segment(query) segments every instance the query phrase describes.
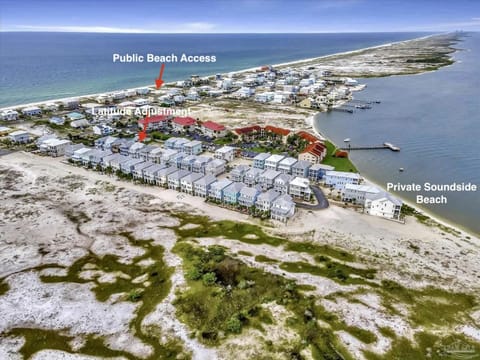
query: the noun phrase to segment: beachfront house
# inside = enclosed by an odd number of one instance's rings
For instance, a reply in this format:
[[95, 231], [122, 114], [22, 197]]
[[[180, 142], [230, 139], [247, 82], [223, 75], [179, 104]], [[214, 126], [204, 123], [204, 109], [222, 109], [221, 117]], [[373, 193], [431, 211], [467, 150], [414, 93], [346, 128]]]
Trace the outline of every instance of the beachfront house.
[[77, 109], [79, 106], [79, 99], [75, 98], [69, 98], [71, 99], [66, 99], [61, 101], [61, 105], [64, 109], [69, 110]]
[[196, 124], [196, 120], [190, 117], [177, 117], [173, 119], [172, 123], [172, 127], [173, 131], [178, 132], [192, 132], [194, 129]]
[[402, 201], [387, 192], [381, 191], [374, 194], [367, 194], [366, 196], [364, 208], [366, 213], [372, 215], [382, 217], [389, 219], [400, 220], [401, 209], [402, 207]]
[[14, 121], [18, 119], [19, 114], [17, 111], [10, 109], [9, 109], [2, 111], [0, 114], [0, 119], [6, 121]]
[[197, 180], [201, 179], [204, 175], [200, 173], [189, 173], [189, 174], [183, 177], [180, 182], [180, 191], [190, 194], [194, 194], [194, 184]]
[[291, 172], [293, 176], [308, 177], [309, 177], [309, 168], [312, 166], [310, 162], [304, 160], [300, 160], [293, 164], [291, 168]]
[[8, 138], [14, 143], [18, 144], [22, 144], [27, 143], [31, 141], [31, 137], [29, 133], [26, 131], [22, 130], [19, 130], [9, 133]]
[[289, 195], [290, 195], [296, 198], [301, 198], [306, 200], [310, 200], [312, 193], [312, 191], [310, 187], [310, 182], [307, 178], [299, 177], [295, 177], [294, 179], [290, 181], [289, 186]]
[[213, 200], [221, 202], [223, 201], [224, 193], [224, 189], [228, 186], [232, 184], [233, 182], [227, 179], [220, 179], [222, 180], [218, 180], [210, 185], [210, 188], [208, 193], [208, 197]]
[[367, 194], [376, 194], [381, 191], [378, 187], [369, 185], [346, 184], [342, 192], [342, 201], [356, 203], [354, 204], [364, 205], [366, 198]]
[[238, 182], [243, 182], [244, 178], [245, 175], [248, 170], [250, 170], [250, 166], [246, 165], [238, 165], [234, 168], [233, 168], [229, 174], [229, 176], [230, 180]]
[[277, 154], [274, 154], [272, 155], [266, 159], [265, 158], [265, 163], [264, 167], [267, 171], [269, 169], [273, 170], [277, 170], [280, 163], [285, 157], [285, 156]]
[[40, 152], [48, 155], [54, 157], [62, 156], [65, 155], [65, 150], [67, 146], [71, 144], [71, 141], [63, 139], [51, 138], [43, 141], [38, 145]]
[[135, 165], [142, 163], [143, 163], [143, 160], [142, 159], [134, 158], [130, 158], [129, 160], [120, 164], [120, 169], [122, 172], [123, 173], [127, 175], [132, 175]]
[[201, 130], [204, 135], [210, 137], [210, 138], [221, 137], [225, 136], [227, 132], [226, 128], [222, 125], [212, 121], [206, 121], [201, 124]]
[[158, 171], [167, 167], [167, 165], [157, 164], [155, 164], [143, 170], [144, 180], [144, 181], [152, 185], [156, 183], [156, 174]]
[[329, 171], [333, 171], [335, 169], [333, 166], [322, 164], [314, 164], [309, 168], [308, 173], [308, 177], [311, 181], [315, 181], [316, 182], [322, 179], [328, 170]]
[[257, 199], [255, 203], [255, 206], [258, 210], [266, 212], [270, 210], [273, 204], [273, 201], [281, 195], [281, 194], [276, 191], [272, 189], [269, 190], [258, 195]]
[[286, 157], [279, 162], [277, 170], [284, 174], [291, 174], [292, 172], [292, 166], [293, 166], [297, 163], [297, 159], [296, 159], [292, 157]]
[[263, 169], [261, 170], [265, 169], [265, 160], [271, 156], [271, 154], [269, 153], [260, 153], [254, 157], [253, 162], [253, 166], [254, 168]]
[[223, 202], [225, 203], [232, 204], [237, 204], [240, 193], [243, 187], [245, 187], [244, 183], [238, 182], [233, 182], [233, 183], [226, 187], [224, 190]]
[[245, 186], [240, 190], [240, 194], [238, 198], [238, 203], [242, 206], [249, 208], [255, 205], [257, 198], [261, 193], [260, 189], [256, 187], [251, 187]]
[[186, 176], [190, 174], [191, 172], [187, 170], [182, 170], [180, 169], [175, 172], [168, 175], [168, 188], [174, 190], [179, 191], [180, 189], [181, 183], [181, 179]]
[[188, 155], [195, 155], [199, 154], [203, 151], [202, 148], [202, 142], [197, 140], [193, 140], [188, 142], [183, 145], [183, 152], [184, 152]]
[[207, 163], [205, 167], [205, 174], [211, 174], [217, 176], [225, 172], [225, 168], [226, 162], [225, 160], [217, 159], [213, 159], [213, 160]]
[[291, 175], [287, 174], [281, 174], [274, 179], [274, 184], [273, 189], [282, 194], [287, 194], [289, 190], [289, 185], [291, 181], [295, 178]]
[[117, 140], [117, 138], [112, 136], [104, 136], [94, 141], [94, 144], [95, 148], [103, 150], [111, 150], [111, 147], [113, 143]]
[[113, 154], [108, 150], [92, 149], [88, 154], [87, 165], [89, 165], [95, 168], [102, 165], [105, 158]]
[[341, 191], [343, 190], [346, 184], [360, 184], [362, 180], [361, 176], [357, 173], [346, 172], [338, 171], [327, 171], [324, 176], [325, 180], [325, 184], [331, 187]]
[[140, 179], [144, 180], [144, 170], [154, 165], [152, 162], [148, 161], [143, 161], [143, 162], [133, 165], [132, 174], [134, 179]]
[[271, 208], [271, 219], [276, 220], [283, 222], [287, 222], [295, 213], [295, 203], [292, 199], [292, 197], [287, 194], [283, 194], [276, 198], [273, 202]]
[[263, 170], [259, 168], [250, 168], [245, 174], [243, 180], [243, 181], [246, 185], [251, 187], [256, 185], [258, 183], [261, 173], [263, 173]]
[[171, 174], [179, 170], [174, 166], [170, 166], [161, 169], [156, 172], [155, 177], [155, 183], [160, 186], [167, 186], [168, 176]]
[[274, 182], [275, 178], [281, 174], [281, 173], [275, 170], [269, 169], [261, 173], [259, 177], [259, 181], [258, 182], [262, 189], [265, 190], [269, 189], [274, 187]]
[[[107, 170], [105, 169], [109, 168], [113, 170], [112, 166], [112, 162], [114, 161], [118, 161], [120, 159], [125, 158], [125, 157], [117, 153], [113, 153], [111, 154], [106, 156], [102, 158], [101, 164], [102, 170]], [[69, 150], [66, 150], [66, 155], [65, 155], [68, 159], [67, 151]]]
[[224, 160], [228, 162], [233, 161], [235, 154], [236, 148], [229, 146], [225, 145], [215, 151], [214, 156], [215, 158]]
[[24, 116], [35, 116], [40, 115], [42, 114], [42, 110], [40, 107], [36, 106], [32, 106], [24, 108], [21, 111]]
[[216, 183], [217, 179], [214, 175], [208, 174], [199, 179], [195, 181], [194, 182], [194, 195], [197, 196], [205, 198], [207, 197], [210, 190], [211, 184]]
[[192, 169], [193, 172], [205, 174], [205, 170], [208, 163], [209, 163], [213, 160], [211, 157], [205, 156], [197, 156], [193, 164]]
[[76, 163], [81, 163], [83, 158], [85, 158], [84, 155], [91, 151], [91, 148], [84, 146], [81, 147], [74, 151], [70, 159]]

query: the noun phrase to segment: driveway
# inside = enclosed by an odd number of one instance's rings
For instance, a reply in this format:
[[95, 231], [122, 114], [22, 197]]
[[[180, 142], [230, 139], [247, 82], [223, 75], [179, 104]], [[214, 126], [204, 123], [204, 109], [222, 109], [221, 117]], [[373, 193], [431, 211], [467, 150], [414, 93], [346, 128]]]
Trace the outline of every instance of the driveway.
[[301, 203], [297, 203], [296, 201], [296, 206], [299, 208], [311, 210], [319, 210], [324, 209], [329, 207], [329, 203], [326, 197], [318, 186], [311, 186], [311, 188], [317, 200], [317, 204], [311, 205], [312, 204]]

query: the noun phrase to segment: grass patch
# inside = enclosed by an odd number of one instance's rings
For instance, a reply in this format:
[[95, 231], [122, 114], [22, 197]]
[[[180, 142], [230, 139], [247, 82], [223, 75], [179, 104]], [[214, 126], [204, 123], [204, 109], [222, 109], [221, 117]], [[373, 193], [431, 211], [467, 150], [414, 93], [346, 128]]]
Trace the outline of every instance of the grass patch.
[[241, 250], [236, 253], [239, 255], [241, 255], [250, 257], [255, 256], [250, 252], [242, 250]]
[[[307, 297], [298, 289], [295, 283], [280, 276], [271, 274], [256, 268], [249, 267], [243, 263], [226, 255], [223, 250], [215, 246], [211, 246], [206, 249], [196, 247], [186, 242], [178, 242], [173, 251], [182, 257], [189, 288], [178, 295], [176, 300], [177, 316], [193, 330], [200, 341], [209, 345], [218, 345], [225, 336], [232, 336], [242, 332], [243, 327], [250, 326], [256, 327], [274, 322], [270, 314], [263, 312], [262, 304], [273, 302], [282, 305], [295, 315], [287, 319], [287, 325], [296, 331], [301, 337], [301, 348], [289, 351], [299, 351], [303, 348], [310, 348], [315, 359], [353, 359], [342, 348], [331, 330], [322, 328], [317, 323], [316, 318], [325, 317], [325, 310], [315, 304], [315, 297]], [[201, 276], [213, 272], [216, 276], [215, 284], [206, 284], [201, 280]], [[276, 349], [277, 353], [287, 351], [283, 349]], [[196, 274], [195, 279], [188, 275]]]
[[278, 260], [270, 258], [266, 256], [262, 255], [259, 255], [255, 257], [255, 261], [263, 263], [278, 263]]
[[[368, 351], [364, 351], [365, 357], [369, 360], [400, 359], [433, 360], [458, 359], [467, 359], [476, 360], [480, 359], [480, 344], [459, 335], [441, 336], [426, 332], [420, 332], [415, 335], [415, 342], [413, 343], [409, 340], [405, 338], [400, 338], [393, 340], [392, 347], [387, 353], [380, 355]], [[459, 351], [464, 351], [463, 355]]]
[[356, 260], [355, 256], [345, 251], [333, 248], [327, 245], [323, 245], [315, 244], [311, 242], [290, 242], [284, 246], [284, 250], [291, 251], [307, 253], [313, 255], [323, 255], [343, 261], [352, 262]]
[[433, 326], [445, 326], [462, 322], [468, 319], [467, 313], [478, 306], [478, 302], [473, 295], [458, 293], [453, 293], [445, 290], [429, 287], [422, 289], [408, 289], [395, 282], [388, 280], [382, 280], [381, 295], [383, 298], [383, 305], [394, 313], [397, 313], [393, 305], [397, 303], [402, 303], [408, 305], [410, 310], [409, 319], [413, 324], [426, 327]]
[[0, 296], [5, 295], [3, 294], [7, 293], [10, 288], [8, 283], [4, 280], [6, 279], [0, 279]]
[[[130, 325], [136, 335], [146, 344], [150, 345], [154, 350], [153, 354], [147, 359], [152, 360], [160, 359], [174, 359], [183, 352], [181, 345], [174, 340], [162, 345], [159, 341], [160, 336], [156, 336], [152, 331], [144, 332], [141, 326], [144, 317], [153, 311], [157, 304], [163, 300], [170, 290], [171, 284], [170, 278], [172, 271], [164, 262], [163, 258], [164, 250], [162, 246], [154, 245], [152, 240], [139, 240], [134, 238], [128, 233], [121, 233], [120, 235], [128, 239], [131, 245], [141, 247], [145, 250], [144, 254], [135, 258], [133, 264], [125, 264], [119, 261], [118, 257], [114, 255], [106, 255], [100, 258], [92, 252], [73, 263], [66, 276], [41, 276], [41, 281], [50, 283], [61, 282], [93, 283], [92, 290], [99, 301], [106, 302], [112, 294], [125, 293], [125, 301], [138, 302], [139, 306]], [[95, 269], [108, 273], [113, 272], [122, 272], [130, 278], [117, 277], [115, 283], [100, 283], [96, 280], [86, 280], [81, 278], [80, 274], [87, 264]], [[114, 352], [106, 347], [101, 339], [90, 336], [87, 345], [81, 352], [87, 354], [109, 356], [124, 356], [131, 360], [135, 358], [129, 354], [122, 352]], [[45, 348], [52, 348], [48, 344], [50, 340], [55, 344], [57, 338], [51, 334], [38, 333], [45, 336]], [[136, 263], [145, 259], [153, 259], [154, 261], [151, 265], [143, 267]], [[131, 280], [141, 276], [149, 283], [135, 284]]]
[[327, 140], [325, 144], [327, 148], [327, 154], [322, 162], [322, 163], [327, 165], [334, 166], [336, 171], [359, 172], [349, 158], [341, 158], [335, 157], [335, 151], [337, 147], [331, 142]]
[[320, 266], [310, 264], [305, 262], [284, 262], [280, 264], [280, 269], [293, 273], [308, 273], [315, 276], [320, 276], [329, 278], [341, 284], [367, 284], [371, 286], [375, 286], [375, 284], [364, 279], [373, 279], [375, 272], [375, 270], [354, 268], [334, 261], [329, 261]]
[[[245, 223], [226, 220], [222, 221], [211, 221], [208, 217], [191, 215], [184, 213], [174, 214], [180, 221], [180, 225], [172, 228], [180, 238], [223, 237], [240, 241], [244, 243], [252, 244], [256, 245], [261, 244], [266, 244], [274, 246], [278, 246], [285, 243], [285, 239], [267, 234], [258, 226]], [[188, 224], [193, 224], [198, 225], [194, 228], [188, 229], [182, 229], [182, 227]]]

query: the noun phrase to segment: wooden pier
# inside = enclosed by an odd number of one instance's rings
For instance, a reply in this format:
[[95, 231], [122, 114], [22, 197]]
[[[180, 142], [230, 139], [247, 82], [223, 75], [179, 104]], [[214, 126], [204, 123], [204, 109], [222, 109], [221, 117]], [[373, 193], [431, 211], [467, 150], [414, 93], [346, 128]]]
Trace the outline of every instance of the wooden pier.
[[396, 152], [400, 151], [400, 148], [390, 143], [386, 142], [382, 145], [364, 146], [353, 146], [349, 145], [348, 147], [343, 147], [339, 149], [344, 150], [348, 150], [346, 151], [355, 150], [373, 150], [388, 149]]

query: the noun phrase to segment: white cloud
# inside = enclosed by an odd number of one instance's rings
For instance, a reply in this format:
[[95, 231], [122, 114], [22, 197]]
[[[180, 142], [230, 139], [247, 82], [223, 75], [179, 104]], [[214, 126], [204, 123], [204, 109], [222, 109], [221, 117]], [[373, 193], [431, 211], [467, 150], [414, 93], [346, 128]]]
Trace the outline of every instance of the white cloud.
[[56, 25], [52, 26], [34, 25], [14, 25], [7, 29], [3, 29], [2, 31], [18, 31], [49, 32], [81, 32], [104, 33], [195, 33], [210, 32], [215, 28], [215, 24], [204, 22], [192, 22], [194, 23], [176, 24], [171, 24], [161, 28], [126, 28], [116, 27], [94, 26], [70, 26]]

